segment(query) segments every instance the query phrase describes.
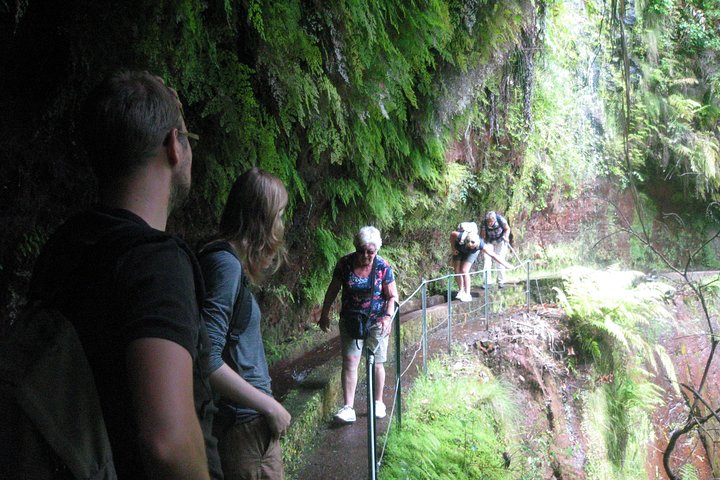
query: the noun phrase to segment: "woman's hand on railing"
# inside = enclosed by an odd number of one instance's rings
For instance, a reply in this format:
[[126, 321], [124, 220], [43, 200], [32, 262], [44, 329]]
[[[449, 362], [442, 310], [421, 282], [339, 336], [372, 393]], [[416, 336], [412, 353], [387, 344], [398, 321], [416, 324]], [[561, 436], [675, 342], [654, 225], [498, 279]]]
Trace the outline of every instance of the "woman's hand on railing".
[[380, 329], [381, 336], [389, 335], [392, 327], [392, 316], [385, 314], [383, 316], [378, 318], [377, 323]]

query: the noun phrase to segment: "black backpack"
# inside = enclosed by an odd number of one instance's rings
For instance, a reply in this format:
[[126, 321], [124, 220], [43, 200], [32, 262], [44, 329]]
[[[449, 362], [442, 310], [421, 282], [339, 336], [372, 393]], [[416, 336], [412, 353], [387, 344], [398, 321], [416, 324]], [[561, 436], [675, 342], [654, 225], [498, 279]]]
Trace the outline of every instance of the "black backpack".
[[[0, 341], [0, 446], [0, 479], [74, 479], [113, 480], [117, 479], [109, 440], [92, 372], [73, 324], [58, 310], [39, 302], [25, 309]], [[138, 235], [135, 227], [121, 227], [110, 231], [102, 238], [93, 256], [102, 256], [104, 261], [113, 262], [132, 248], [143, 244], [168, 240], [171, 236], [162, 232]], [[57, 285], [50, 298], [57, 298], [74, 280], [70, 274], [64, 285]]]
[[0, 479], [117, 479], [111, 449], [91, 370], [76, 332], [71, 322], [56, 310], [35, 305], [23, 313], [0, 343], [0, 446]]

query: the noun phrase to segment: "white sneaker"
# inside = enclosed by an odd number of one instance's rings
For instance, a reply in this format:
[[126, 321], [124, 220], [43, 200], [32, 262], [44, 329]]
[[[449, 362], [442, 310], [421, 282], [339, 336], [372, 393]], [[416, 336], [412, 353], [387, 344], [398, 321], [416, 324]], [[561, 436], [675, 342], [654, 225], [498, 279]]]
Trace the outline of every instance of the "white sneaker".
[[336, 413], [334, 417], [337, 422], [344, 423], [352, 423], [356, 421], [356, 416], [355, 412], [353, 408], [347, 405], [345, 405]]
[[385, 404], [381, 401], [375, 401], [375, 417], [378, 418], [384, 418], [386, 415], [386, 408]]
[[456, 300], [458, 300], [462, 301], [462, 299], [464, 296], [464, 291], [459, 291], [455, 297]]
[[473, 300], [473, 299], [472, 295], [468, 292], [464, 292], [461, 301], [465, 302], [469, 302]]

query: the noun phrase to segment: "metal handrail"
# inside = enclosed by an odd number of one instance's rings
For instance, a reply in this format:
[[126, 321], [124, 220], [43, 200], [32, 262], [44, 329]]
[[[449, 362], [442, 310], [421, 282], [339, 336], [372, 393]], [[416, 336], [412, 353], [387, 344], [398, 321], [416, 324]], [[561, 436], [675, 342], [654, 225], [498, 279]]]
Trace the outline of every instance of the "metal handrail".
[[[452, 279], [460, 275], [453, 273], [428, 280], [423, 279], [421, 283], [404, 301], [399, 303], [391, 320], [395, 325], [395, 355], [396, 371], [395, 392], [390, 410], [388, 431], [392, 428], [395, 411], [397, 406], [397, 428], [401, 429], [402, 419], [402, 399], [401, 380], [406, 371], [402, 372], [401, 359], [401, 352], [400, 311], [404, 305], [420, 291], [422, 306], [422, 327], [421, 344], [408, 364], [408, 369], [418, 352], [422, 348], [423, 366], [423, 373], [427, 375], [427, 342], [430, 331], [427, 325], [427, 285], [436, 282], [447, 280], [447, 294], [448, 316], [447, 320], [448, 342], [448, 350], [450, 354], [452, 338]], [[370, 480], [376, 480], [382, 461], [388, 436], [386, 435], [385, 442], [380, 454], [380, 459], [376, 461], [376, 427], [374, 393], [374, 378], [375, 352], [368, 348], [364, 348], [366, 354], [367, 382], [368, 442], [368, 468]], [[526, 302], [528, 314], [530, 309], [530, 272], [532, 264], [530, 260], [525, 260], [518, 265], [505, 271], [520, 269], [523, 264], [526, 268]], [[489, 289], [485, 287], [484, 296], [485, 329], [489, 328]], [[492, 268], [488, 270], [479, 270], [468, 272], [471, 276], [481, 274], [485, 276], [483, 285], [488, 286], [487, 275], [492, 271], [499, 271], [500, 269]]]

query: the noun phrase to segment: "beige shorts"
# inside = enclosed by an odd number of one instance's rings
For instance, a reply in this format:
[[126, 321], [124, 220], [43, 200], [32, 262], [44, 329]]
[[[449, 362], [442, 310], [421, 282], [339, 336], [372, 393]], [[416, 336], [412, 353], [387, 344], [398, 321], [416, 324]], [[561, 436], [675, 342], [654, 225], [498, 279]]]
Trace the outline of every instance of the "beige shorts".
[[282, 452], [279, 440], [272, 437], [272, 433], [265, 417], [261, 416], [249, 422], [237, 424], [224, 429], [220, 427], [215, 429], [215, 434], [218, 439], [218, 449], [221, 459], [225, 480], [282, 480], [284, 476], [284, 467], [282, 457]]
[[[381, 328], [376, 324], [371, 329], [366, 341], [370, 349], [374, 351], [375, 357], [375, 363], [383, 363], [386, 361], [388, 345], [388, 335], [380, 336]], [[355, 339], [346, 333], [343, 322], [340, 325], [340, 330], [342, 345], [342, 352], [343, 356], [359, 356], [363, 354], [364, 341]]]

